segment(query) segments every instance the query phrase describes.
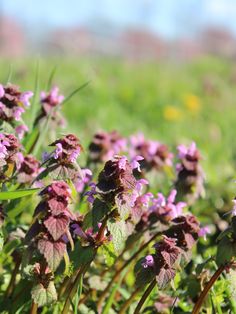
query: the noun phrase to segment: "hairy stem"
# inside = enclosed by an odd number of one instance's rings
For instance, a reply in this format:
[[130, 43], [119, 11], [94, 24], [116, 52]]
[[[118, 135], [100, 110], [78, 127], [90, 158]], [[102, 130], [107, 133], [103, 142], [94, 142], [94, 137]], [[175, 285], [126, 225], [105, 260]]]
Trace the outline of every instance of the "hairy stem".
[[195, 305], [193, 309], [192, 314], [198, 314], [205, 299], [209, 291], [219, 277], [225, 269], [226, 265], [221, 265], [216, 271], [211, 278], [204, 288], [200, 295], [198, 300]]
[[134, 312], [134, 314], [139, 314], [142, 307], [150, 294], [155, 286], [156, 286], [156, 279], [153, 279], [153, 280], [145, 291], [136, 308]]

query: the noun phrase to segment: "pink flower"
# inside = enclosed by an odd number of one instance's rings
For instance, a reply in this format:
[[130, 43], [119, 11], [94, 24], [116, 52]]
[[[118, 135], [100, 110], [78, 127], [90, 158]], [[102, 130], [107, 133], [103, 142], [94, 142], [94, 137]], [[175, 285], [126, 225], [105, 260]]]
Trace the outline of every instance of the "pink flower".
[[87, 191], [85, 194], [87, 197], [88, 195], [87, 200], [88, 202], [92, 204], [94, 202], [95, 198], [94, 196], [97, 194], [96, 188], [96, 184], [93, 182], [88, 185], [91, 187], [90, 191]]
[[209, 226], [205, 226], [201, 228], [200, 229], [198, 233], [198, 236], [201, 237], [203, 237], [205, 241], [206, 239], [206, 235], [211, 233]]
[[131, 164], [132, 169], [136, 169], [140, 172], [141, 172], [140, 165], [139, 161], [143, 160], [144, 158], [141, 156], [138, 155], [134, 157], [130, 164]]
[[27, 126], [25, 125], [20, 125], [16, 127], [15, 130], [17, 134], [19, 139], [21, 140], [24, 136], [25, 132], [28, 132], [29, 130]]
[[62, 145], [61, 143], [57, 143], [56, 146], [56, 147], [53, 157], [54, 155], [54, 159], [58, 159], [62, 154], [63, 150]]
[[21, 117], [22, 113], [26, 112], [25, 111], [22, 107], [15, 107], [13, 110], [13, 116], [17, 122], [18, 121], [19, 121]]
[[81, 169], [81, 172], [82, 176], [79, 175], [75, 181], [75, 183], [74, 181], [75, 187], [78, 193], [82, 193], [86, 184], [88, 184], [92, 177], [92, 171], [89, 169]]
[[125, 170], [126, 168], [127, 158], [125, 156], [121, 156], [119, 159], [118, 164], [119, 169], [121, 169]]
[[0, 84], [0, 98], [2, 98], [4, 96], [5, 92], [2, 84]]
[[153, 267], [154, 265], [154, 259], [152, 255], [148, 255], [145, 257], [145, 261], [143, 263], [142, 261], [142, 265], [144, 268]]
[[20, 100], [23, 104], [24, 106], [29, 107], [30, 105], [29, 99], [33, 96], [33, 92], [29, 91], [25, 92], [23, 92], [20, 96]]
[[144, 185], [148, 185], [149, 184], [148, 180], [144, 179], [139, 179], [138, 181], [137, 179], [136, 185], [136, 189], [138, 193], [140, 193]]

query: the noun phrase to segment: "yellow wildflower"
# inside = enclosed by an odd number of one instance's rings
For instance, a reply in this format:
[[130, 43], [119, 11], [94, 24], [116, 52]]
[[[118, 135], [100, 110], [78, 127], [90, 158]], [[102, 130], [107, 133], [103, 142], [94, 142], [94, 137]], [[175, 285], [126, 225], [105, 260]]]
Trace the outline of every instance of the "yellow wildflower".
[[185, 96], [184, 103], [186, 108], [191, 112], [195, 114], [199, 112], [201, 109], [201, 103], [199, 97], [193, 94], [188, 94]]
[[165, 107], [164, 110], [163, 114], [165, 119], [169, 121], [176, 121], [181, 119], [182, 117], [182, 113], [179, 109], [174, 106], [169, 105]]

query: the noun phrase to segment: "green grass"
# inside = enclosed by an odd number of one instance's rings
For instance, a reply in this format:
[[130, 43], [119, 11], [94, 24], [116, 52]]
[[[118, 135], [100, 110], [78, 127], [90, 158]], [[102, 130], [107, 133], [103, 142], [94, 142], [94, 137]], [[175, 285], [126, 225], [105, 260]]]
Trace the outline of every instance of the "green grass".
[[[34, 89], [37, 62], [39, 62], [39, 90], [45, 89], [52, 71], [56, 67], [53, 83], [59, 85], [63, 94], [68, 95], [78, 87], [88, 81], [88, 85], [66, 103], [63, 110], [68, 122], [67, 130], [76, 133], [86, 147], [92, 134], [99, 129], [109, 130], [116, 129], [126, 136], [139, 131], [151, 138], [166, 142], [173, 147], [181, 142], [196, 141], [202, 152], [204, 168], [206, 169], [208, 181], [217, 184], [221, 181], [225, 182], [234, 176], [236, 152], [235, 129], [236, 115], [235, 104], [236, 100], [235, 75], [232, 65], [228, 62], [212, 58], [206, 58], [189, 64], [167, 63], [156, 63], [134, 64], [120, 61], [95, 59], [91, 60], [69, 59], [50, 59], [13, 61], [9, 62], [5, 60], [0, 63], [1, 68], [0, 79], [4, 84], [9, 74], [9, 68], [12, 67], [11, 82], [20, 85], [22, 89]], [[184, 103], [185, 94], [194, 94], [200, 99], [201, 110], [195, 114], [187, 109]], [[171, 106], [180, 111], [181, 117], [171, 121], [165, 118], [164, 114], [166, 106]], [[207, 79], [213, 87], [213, 93], [207, 93], [204, 84]]]

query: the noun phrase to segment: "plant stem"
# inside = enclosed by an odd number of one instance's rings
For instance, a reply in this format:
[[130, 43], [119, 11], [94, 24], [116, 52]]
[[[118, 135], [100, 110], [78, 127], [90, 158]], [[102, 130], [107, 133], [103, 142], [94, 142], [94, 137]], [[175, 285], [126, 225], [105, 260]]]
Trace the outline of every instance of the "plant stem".
[[94, 258], [94, 257], [96, 253], [95, 251], [93, 258], [79, 269], [77, 273], [76, 277], [74, 281], [71, 285], [68, 292], [64, 306], [64, 307], [61, 314], [68, 314], [70, 305], [70, 302], [73, 298], [77, 290], [77, 287], [82, 276], [85, 274]]
[[20, 267], [21, 261], [21, 259], [18, 259], [15, 264], [15, 267], [12, 273], [12, 275], [8, 286], [5, 293], [5, 297], [9, 298], [11, 295], [13, 291], [15, 283], [17, 273], [18, 273]]
[[30, 311], [30, 314], [37, 314], [38, 307], [37, 302], [36, 304], [33, 300], [32, 303]]
[[198, 300], [195, 305], [193, 309], [192, 314], [198, 314], [205, 299], [209, 291], [219, 277], [225, 269], [226, 265], [221, 265], [216, 271], [211, 278], [204, 288], [200, 295]]
[[138, 251], [134, 254], [124, 263], [122, 267], [118, 269], [113, 277], [101, 295], [98, 301], [98, 306], [97, 304], [98, 309], [102, 307], [102, 303], [103, 303], [107, 294], [112, 286], [117, 280], [119, 277], [121, 272], [137, 257], [152, 241], [157, 237], [161, 235], [163, 231], [162, 231], [155, 233], [149, 240], [140, 247]]
[[136, 297], [139, 292], [140, 292], [141, 288], [142, 287], [137, 287], [136, 289], [131, 295], [125, 302], [122, 306], [119, 312], [117, 313], [119, 314], [123, 314], [127, 313], [127, 310], [130, 305], [135, 297]]
[[145, 291], [138, 304], [134, 312], [134, 314], [139, 314], [142, 307], [150, 294], [155, 286], [156, 286], [156, 279], [153, 279], [153, 280]]

